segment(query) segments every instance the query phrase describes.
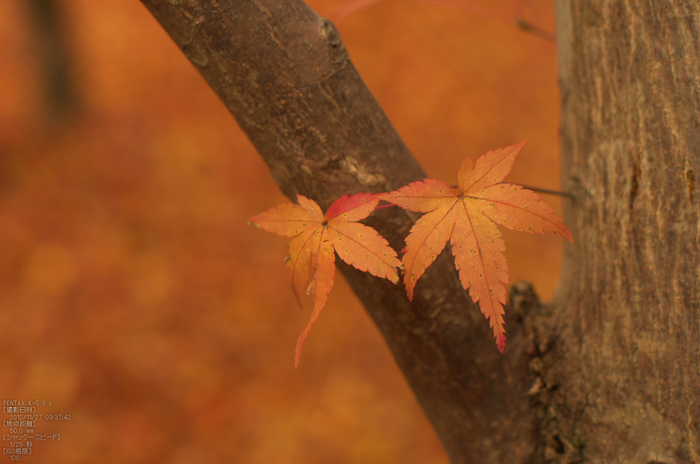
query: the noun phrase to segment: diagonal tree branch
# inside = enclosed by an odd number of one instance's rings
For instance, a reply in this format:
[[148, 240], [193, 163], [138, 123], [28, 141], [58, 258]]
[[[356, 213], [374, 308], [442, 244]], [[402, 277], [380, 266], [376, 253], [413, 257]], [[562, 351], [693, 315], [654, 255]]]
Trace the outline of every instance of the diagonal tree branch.
[[[230, 3], [212, 0], [141, 0], [165, 29], [235, 117], [269, 167], [274, 180], [290, 199], [298, 192], [315, 200], [325, 209], [336, 198], [346, 193], [388, 191], [426, 177], [356, 72], [333, 24], [317, 15], [300, 0], [238, 0]], [[398, 363], [454, 463], [529, 462], [537, 442], [530, 405], [524, 394], [529, 388], [524, 336], [516, 321], [507, 318], [509, 343], [504, 356], [497, 353], [487, 324], [460, 284], [450, 258], [445, 252], [418, 283], [414, 303], [408, 301], [402, 288], [346, 266], [339, 267], [383, 334]], [[399, 250], [414, 218], [396, 207], [379, 211], [371, 224]]]

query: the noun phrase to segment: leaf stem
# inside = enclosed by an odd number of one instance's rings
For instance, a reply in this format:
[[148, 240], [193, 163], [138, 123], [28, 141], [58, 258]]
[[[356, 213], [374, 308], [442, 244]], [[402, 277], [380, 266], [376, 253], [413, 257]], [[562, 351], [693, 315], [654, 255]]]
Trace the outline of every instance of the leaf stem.
[[556, 40], [555, 34], [551, 32], [541, 28], [534, 24], [529, 22], [522, 18], [516, 18], [515, 21], [517, 27], [524, 32], [532, 34], [541, 39], [551, 42], [555, 42]]
[[375, 211], [381, 209], [382, 209], [397, 206], [391, 203], [388, 203], [383, 205], [375, 207]]
[[[521, 187], [539, 193], [553, 195], [568, 198], [574, 202], [576, 201], [576, 197], [572, 194], [568, 192], [564, 192], [546, 189], [535, 187], [525, 185], [517, 184]], [[450, 185], [451, 188], [456, 188], [459, 186], [454, 185]], [[378, 207], [377, 210], [382, 207]]]

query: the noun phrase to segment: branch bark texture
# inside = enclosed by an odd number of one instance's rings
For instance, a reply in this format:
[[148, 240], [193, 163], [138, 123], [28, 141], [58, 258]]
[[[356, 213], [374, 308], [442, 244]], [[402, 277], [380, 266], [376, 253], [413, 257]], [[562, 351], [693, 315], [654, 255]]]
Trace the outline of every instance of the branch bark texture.
[[[318, 16], [299, 0], [142, 0], [232, 113], [269, 167], [274, 179], [286, 195], [293, 199], [299, 193], [314, 199], [324, 208], [344, 193], [390, 191], [425, 176], [358, 75], [332, 23]], [[526, 396], [528, 376], [524, 339], [515, 322], [507, 319], [509, 340], [506, 357], [497, 352], [488, 325], [459, 282], [449, 255], [444, 252], [418, 284], [414, 303], [409, 303], [402, 288], [342, 265], [343, 274], [383, 334], [398, 363], [454, 463], [528, 463], [534, 449], [536, 431]], [[415, 217], [396, 208], [382, 210], [369, 222], [399, 250]]]

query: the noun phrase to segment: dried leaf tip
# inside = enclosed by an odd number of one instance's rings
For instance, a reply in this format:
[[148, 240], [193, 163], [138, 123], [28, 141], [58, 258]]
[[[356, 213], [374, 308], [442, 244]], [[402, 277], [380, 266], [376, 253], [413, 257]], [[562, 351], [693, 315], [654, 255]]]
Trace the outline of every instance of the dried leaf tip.
[[506, 338], [505, 334], [502, 334], [498, 337], [497, 342], [497, 347], [500, 353], [504, 354], [505, 347], [506, 343]]

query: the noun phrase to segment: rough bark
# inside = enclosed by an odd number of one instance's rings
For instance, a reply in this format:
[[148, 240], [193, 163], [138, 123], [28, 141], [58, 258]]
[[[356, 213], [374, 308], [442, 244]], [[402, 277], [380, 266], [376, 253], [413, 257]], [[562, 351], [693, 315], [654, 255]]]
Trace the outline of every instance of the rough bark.
[[[294, 199], [297, 192], [314, 199], [324, 208], [344, 193], [390, 191], [425, 176], [361, 80], [350, 59], [333, 24], [315, 14], [300, 0], [248, 0], [226, 1], [202, 0], [142, 0], [232, 113], [268, 165], [274, 179], [286, 195]], [[515, 322], [506, 318], [509, 342], [504, 357], [496, 349], [488, 324], [460, 284], [449, 255], [444, 253], [417, 285], [415, 300], [410, 304], [401, 287], [341, 265], [341, 271], [383, 334], [398, 363], [454, 463], [528, 462], [534, 449], [536, 431], [529, 402], [524, 394], [529, 386], [524, 339]], [[403, 241], [415, 217], [393, 207], [376, 213], [370, 223], [398, 249], [404, 248]]]
[[565, 220], [577, 240], [565, 253], [563, 287], [559, 289], [550, 327], [540, 327], [543, 356], [533, 364], [544, 379], [539, 399], [545, 410], [542, 422], [547, 455], [557, 462], [634, 463], [700, 463], [700, 233], [698, 209], [700, 202], [694, 179], [700, 168], [700, 4], [695, 0], [664, 2], [601, 0], [589, 2], [560, 1], [557, 6], [558, 44], [562, 99], [562, 172], [564, 188], [576, 194], [577, 201], [566, 210]]

